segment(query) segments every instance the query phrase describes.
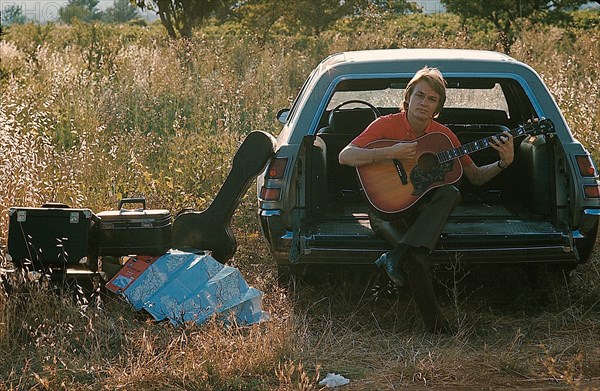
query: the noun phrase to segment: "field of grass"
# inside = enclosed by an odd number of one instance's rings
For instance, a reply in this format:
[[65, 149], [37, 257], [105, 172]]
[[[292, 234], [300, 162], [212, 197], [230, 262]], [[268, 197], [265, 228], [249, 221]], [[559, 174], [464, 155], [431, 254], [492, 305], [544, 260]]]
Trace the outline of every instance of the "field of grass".
[[[440, 389], [597, 389], [600, 385], [600, 255], [567, 276], [509, 268], [494, 270], [442, 270], [437, 274], [443, 307], [459, 331], [447, 337], [426, 333], [406, 293], [372, 294], [373, 282], [346, 271], [284, 289], [276, 284], [276, 269], [261, 239], [256, 218], [256, 191], [251, 187], [233, 219], [239, 249], [232, 262], [251, 285], [264, 292], [263, 306], [272, 319], [258, 326], [225, 328], [216, 321], [179, 328], [155, 321], [112, 295], [54, 294], [47, 287], [21, 281], [0, 296], [0, 389], [163, 390], [318, 390], [317, 381], [332, 371], [352, 380], [345, 390]], [[397, 47], [449, 47], [499, 49], [495, 33], [461, 25], [458, 19], [449, 15], [415, 16], [338, 25], [316, 37], [266, 36], [214, 27], [199, 30], [190, 42], [170, 42], [159, 26], [144, 27], [92, 25], [11, 27], [0, 46], [0, 185], [0, 246], [6, 247], [9, 206], [38, 206], [49, 200], [99, 211], [115, 208], [118, 198], [145, 195], [149, 208], [176, 211], [186, 208], [201, 210], [210, 203], [227, 174], [233, 154], [247, 133], [258, 128], [276, 135], [280, 127], [274, 116], [279, 108], [288, 107], [307, 75], [326, 55], [343, 50]], [[559, 27], [526, 22], [510, 54], [537, 69], [557, 100], [574, 134], [600, 162], [600, 26]], [[10, 267], [1, 255], [3, 267]]]

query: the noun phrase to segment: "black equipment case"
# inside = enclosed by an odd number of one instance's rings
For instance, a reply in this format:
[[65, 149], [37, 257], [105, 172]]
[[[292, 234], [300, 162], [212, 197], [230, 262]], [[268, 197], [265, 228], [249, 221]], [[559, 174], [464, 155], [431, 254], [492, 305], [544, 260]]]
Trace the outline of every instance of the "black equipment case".
[[99, 220], [90, 209], [81, 209], [69, 208], [66, 204], [48, 203], [39, 208], [25, 207], [10, 207], [9, 215], [8, 253], [16, 265], [23, 266], [32, 264], [34, 268], [45, 267], [57, 267], [61, 268], [71, 265], [85, 265], [91, 268], [97, 268], [97, 248], [95, 244]]
[[237, 242], [231, 227], [231, 220], [234, 212], [252, 182], [260, 173], [274, 154], [276, 142], [274, 137], [264, 131], [252, 131], [247, 136], [234, 155], [232, 167], [225, 181], [209, 207], [205, 210], [200, 212], [192, 211], [183, 211], [176, 216], [173, 225], [173, 248], [189, 251], [210, 250], [214, 258], [223, 263], [231, 259], [237, 250]]
[[[118, 210], [110, 211], [104, 211], [97, 213], [100, 219], [99, 242], [99, 254], [115, 256], [130, 255], [162, 255], [171, 248], [171, 213], [167, 210], [147, 210], [145, 198], [127, 198], [119, 201]], [[142, 204], [142, 209], [123, 209], [124, 204]]]

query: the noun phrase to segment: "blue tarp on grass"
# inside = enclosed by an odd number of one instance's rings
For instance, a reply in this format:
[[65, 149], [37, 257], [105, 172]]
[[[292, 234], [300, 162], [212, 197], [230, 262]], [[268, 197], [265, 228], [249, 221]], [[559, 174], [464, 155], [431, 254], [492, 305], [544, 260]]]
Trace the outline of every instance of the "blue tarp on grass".
[[187, 322], [202, 323], [215, 314], [219, 314], [224, 320], [234, 319], [239, 324], [253, 324], [267, 319], [268, 315], [261, 310], [262, 292], [249, 286], [236, 268], [225, 266], [210, 256], [172, 250], [170, 252], [158, 258], [129, 286], [122, 293], [136, 310], [145, 309], [157, 320], [169, 319], [173, 324], [178, 325]]

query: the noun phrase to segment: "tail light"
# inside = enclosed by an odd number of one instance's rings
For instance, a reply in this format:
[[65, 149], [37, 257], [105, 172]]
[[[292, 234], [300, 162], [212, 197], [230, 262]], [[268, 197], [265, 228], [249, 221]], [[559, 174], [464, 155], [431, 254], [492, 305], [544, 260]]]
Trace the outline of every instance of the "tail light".
[[584, 193], [586, 198], [600, 198], [600, 185], [596, 184], [597, 185], [584, 185]]
[[273, 158], [271, 161], [267, 172], [266, 179], [283, 179], [288, 158]]
[[[288, 158], [272, 158], [265, 176], [265, 180], [272, 180], [283, 179], [285, 175], [285, 170], [288, 162]], [[279, 201], [281, 197], [281, 187], [276, 186], [272, 183], [265, 183], [262, 187], [260, 191], [260, 199], [263, 201]]]
[[588, 155], [576, 155], [576, 159], [581, 176], [586, 177], [593, 177], [597, 176], [596, 170], [590, 156]]
[[281, 193], [281, 188], [277, 187], [273, 188], [262, 186], [260, 193], [260, 199], [264, 201], [277, 201], [280, 199]]

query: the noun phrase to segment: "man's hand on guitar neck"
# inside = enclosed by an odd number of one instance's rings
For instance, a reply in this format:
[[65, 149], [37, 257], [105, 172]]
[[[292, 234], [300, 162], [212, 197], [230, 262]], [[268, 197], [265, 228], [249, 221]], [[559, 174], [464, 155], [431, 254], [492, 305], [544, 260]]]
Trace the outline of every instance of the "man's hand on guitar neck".
[[477, 166], [474, 164], [463, 167], [465, 176], [475, 185], [481, 185], [487, 182], [497, 175], [510, 165], [514, 159], [514, 146], [513, 137], [509, 132], [505, 132], [501, 135], [492, 137], [492, 143], [490, 146], [498, 152], [500, 157], [499, 161], [483, 166]]
[[500, 157], [500, 161], [503, 169], [509, 166], [513, 162], [514, 158], [514, 147], [513, 136], [509, 132], [505, 131], [502, 135], [492, 137], [493, 142], [491, 146], [494, 149], [499, 153]]

